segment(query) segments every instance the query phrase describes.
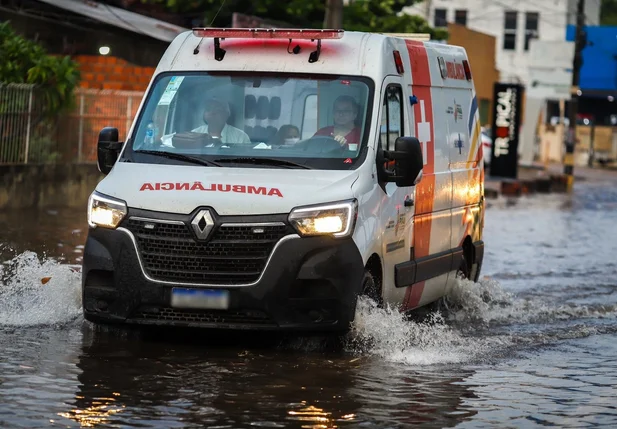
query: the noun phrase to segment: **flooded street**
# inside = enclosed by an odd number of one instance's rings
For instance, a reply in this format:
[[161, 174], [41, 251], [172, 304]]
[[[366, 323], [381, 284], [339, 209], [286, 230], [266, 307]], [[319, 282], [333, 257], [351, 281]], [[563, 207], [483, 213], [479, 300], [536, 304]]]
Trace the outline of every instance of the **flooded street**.
[[0, 274], [0, 428], [78, 427], [198, 428], [299, 427], [306, 428], [364, 427], [396, 428], [417, 425], [425, 427], [617, 427], [617, 181], [576, 182], [573, 195], [537, 195], [511, 200], [488, 200], [484, 236], [486, 250], [481, 282], [461, 282], [449, 299], [446, 312], [422, 322], [405, 321], [399, 313], [374, 309], [364, 302], [359, 310], [355, 328], [341, 351], [325, 346], [320, 339], [212, 338], [191, 332], [181, 336], [95, 330], [81, 318], [80, 276], [70, 266], [79, 263], [86, 234], [85, 203], [83, 213], [65, 209], [0, 213], [0, 257], [5, 263]]

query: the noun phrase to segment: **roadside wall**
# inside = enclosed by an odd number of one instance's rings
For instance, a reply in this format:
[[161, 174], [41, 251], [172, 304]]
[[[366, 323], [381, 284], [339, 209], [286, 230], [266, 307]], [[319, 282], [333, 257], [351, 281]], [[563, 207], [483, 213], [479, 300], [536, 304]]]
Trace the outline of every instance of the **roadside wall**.
[[0, 210], [31, 208], [36, 209], [61, 206], [68, 207], [75, 207], [81, 210], [86, 210], [87, 199], [99, 181], [104, 177], [98, 170], [96, 164], [47, 164], [35, 165], [29, 164], [27, 165], [0, 165]]

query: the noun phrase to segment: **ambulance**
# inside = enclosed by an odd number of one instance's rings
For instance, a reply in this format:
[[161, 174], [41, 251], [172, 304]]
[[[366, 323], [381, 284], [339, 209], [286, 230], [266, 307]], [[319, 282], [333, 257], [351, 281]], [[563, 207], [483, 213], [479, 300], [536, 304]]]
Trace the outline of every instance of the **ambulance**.
[[100, 133], [97, 149], [99, 170], [105, 175], [88, 199], [89, 230], [82, 265], [82, 291], [84, 319], [96, 323], [180, 326], [219, 329], [329, 332], [346, 333], [353, 324], [359, 297], [366, 296], [380, 305], [410, 312], [444, 298], [460, 278], [477, 281], [483, 261], [484, 175], [478, 104], [470, 65], [464, 48], [429, 41], [427, 35], [362, 33], [339, 30], [197, 28], [178, 35], [162, 56], [125, 139], [120, 140], [118, 128], [106, 127]]

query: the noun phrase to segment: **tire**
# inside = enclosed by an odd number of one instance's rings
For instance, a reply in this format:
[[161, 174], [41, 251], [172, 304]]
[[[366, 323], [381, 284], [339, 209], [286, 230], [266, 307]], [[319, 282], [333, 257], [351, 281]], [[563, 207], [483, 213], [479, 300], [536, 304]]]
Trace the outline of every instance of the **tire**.
[[458, 270], [457, 269], [456, 277], [457, 279], [461, 279], [470, 280], [471, 270], [469, 266], [465, 252], [463, 252]]
[[364, 276], [362, 282], [362, 295], [366, 296], [376, 302], [380, 308], [383, 304], [383, 299], [381, 293], [381, 288], [370, 271], [364, 270]]

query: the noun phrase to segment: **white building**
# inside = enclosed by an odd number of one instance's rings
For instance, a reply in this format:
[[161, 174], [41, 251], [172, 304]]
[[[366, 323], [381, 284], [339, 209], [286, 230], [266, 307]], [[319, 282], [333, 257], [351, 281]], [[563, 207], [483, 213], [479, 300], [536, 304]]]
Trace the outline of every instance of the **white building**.
[[[522, 0], [518, 1], [496, 0], [426, 0], [404, 9], [406, 13], [423, 16], [432, 27], [446, 27], [448, 23], [457, 23], [496, 37], [497, 67], [501, 74], [500, 78], [502, 82], [513, 82], [528, 84], [528, 60], [529, 40], [536, 38], [545, 41], [565, 41], [567, 24], [574, 24], [576, 20], [576, 10], [577, 0]], [[600, 0], [586, 0], [585, 5], [586, 25], [599, 25]]]

